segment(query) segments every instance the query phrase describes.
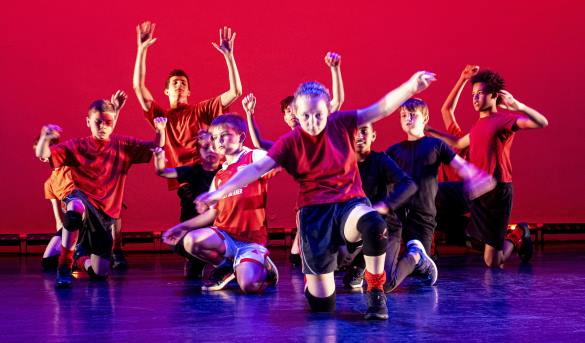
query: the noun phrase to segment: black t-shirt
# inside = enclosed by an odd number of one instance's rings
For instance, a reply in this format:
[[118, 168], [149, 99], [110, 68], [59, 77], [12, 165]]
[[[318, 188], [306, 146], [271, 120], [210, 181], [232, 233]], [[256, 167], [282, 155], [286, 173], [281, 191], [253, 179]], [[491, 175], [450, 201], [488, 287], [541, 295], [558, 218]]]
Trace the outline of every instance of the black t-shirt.
[[358, 162], [358, 166], [364, 192], [373, 205], [383, 200], [389, 208], [393, 211], [407, 201], [416, 191], [417, 187], [413, 180], [390, 158], [384, 153], [372, 151], [363, 162]]
[[415, 141], [404, 141], [391, 146], [386, 152], [401, 168], [413, 178], [418, 187], [418, 191], [410, 199], [407, 203], [408, 207], [433, 216], [436, 216], [435, 199], [438, 188], [438, 170], [441, 163], [448, 164], [452, 161], [456, 154], [446, 143], [439, 139], [431, 137], [424, 137]]
[[219, 168], [217, 170], [211, 171], [204, 170], [201, 164], [197, 163], [197, 164], [185, 166], [178, 167], [176, 168], [177, 176], [177, 181], [180, 183], [186, 183], [190, 184], [194, 197], [196, 197], [201, 194], [209, 191], [212, 181]]

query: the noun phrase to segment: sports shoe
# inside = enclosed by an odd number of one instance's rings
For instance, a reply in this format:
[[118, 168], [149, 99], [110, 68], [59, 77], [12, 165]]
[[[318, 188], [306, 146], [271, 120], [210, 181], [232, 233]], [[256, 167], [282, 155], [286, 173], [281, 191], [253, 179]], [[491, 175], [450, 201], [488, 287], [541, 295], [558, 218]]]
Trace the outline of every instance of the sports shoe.
[[351, 266], [346, 272], [343, 278], [343, 283], [346, 288], [350, 288], [354, 289], [363, 287], [365, 269], [357, 266]]
[[128, 263], [125, 256], [124, 252], [120, 249], [114, 249], [112, 252], [112, 269], [117, 270], [124, 270], [128, 268]]
[[528, 224], [524, 223], [518, 223], [515, 230], [521, 229], [522, 231], [521, 243], [518, 249], [518, 254], [520, 258], [523, 262], [527, 262], [532, 258], [534, 248], [532, 243], [530, 230]]
[[366, 293], [368, 308], [365, 315], [365, 320], [387, 320], [388, 318], [387, 299], [385, 293], [381, 290], [377, 289], [373, 289], [372, 291]]
[[438, 276], [438, 270], [435, 263], [427, 254], [422, 243], [418, 240], [410, 240], [407, 244], [407, 253], [419, 253], [420, 259], [416, 267], [415, 271], [421, 274], [425, 277], [425, 281], [431, 286], [435, 284], [437, 280]]
[[60, 265], [57, 270], [57, 274], [55, 287], [58, 288], [71, 288], [72, 286], [72, 268], [68, 265]]
[[265, 259], [265, 261], [264, 265], [267, 271], [266, 278], [266, 282], [268, 286], [276, 286], [279, 280], [279, 274], [276, 266], [272, 260], [267, 256]]
[[235, 279], [235, 274], [232, 266], [230, 264], [229, 266], [221, 267], [215, 269], [210, 276], [209, 279], [205, 280], [201, 289], [204, 291], [217, 291], [222, 289], [231, 281]]
[[184, 275], [187, 279], [192, 280], [198, 280], [202, 279], [203, 268], [205, 267], [205, 263], [202, 261], [198, 259], [194, 258], [189, 258], [189, 257], [185, 259], [184, 268]]
[[73, 257], [73, 270], [76, 270], [81, 271], [85, 270], [83, 266], [78, 265], [78, 261], [80, 257], [85, 256], [90, 256], [89, 254], [84, 247], [80, 244], [76, 244], [75, 247]]

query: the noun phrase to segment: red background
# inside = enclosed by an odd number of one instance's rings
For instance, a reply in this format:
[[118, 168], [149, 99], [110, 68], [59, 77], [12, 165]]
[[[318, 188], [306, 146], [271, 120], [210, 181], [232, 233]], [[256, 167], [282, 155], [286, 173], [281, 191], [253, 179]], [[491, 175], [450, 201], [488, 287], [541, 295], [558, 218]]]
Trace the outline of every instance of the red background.
[[[340, 2], [299, 0], [294, 2], [169, 1], [153, 3], [15, 1], [3, 5], [0, 21], [0, 112], [2, 116], [0, 135], [3, 159], [0, 177], [2, 190], [0, 232], [40, 232], [54, 230], [49, 202], [43, 199], [42, 183], [50, 174], [49, 167], [35, 159], [30, 146], [44, 123], [56, 123], [64, 128], [64, 139], [88, 135], [89, 131], [85, 124], [86, 107], [96, 98], [107, 98], [119, 87], [131, 95], [116, 128], [117, 133], [149, 138], [153, 135], [142, 115], [131, 87], [132, 74], [136, 50], [135, 26], [146, 18], [156, 22], [158, 40], [150, 49], [147, 62], [147, 85], [159, 103], [167, 102], [162, 92], [167, 71], [177, 67], [185, 69], [191, 76], [191, 102], [217, 95], [228, 88], [227, 72], [223, 58], [211, 45], [220, 26], [229, 25], [237, 32], [235, 51], [245, 93], [252, 92], [258, 97], [257, 118], [266, 137], [273, 139], [288, 131], [277, 108], [279, 100], [292, 92], [301, 81], [316, 79], [330, 86], [330, 74], [322, 59], [328, 50], [340, 52], [346, 93], [345, 109], [363, 107], [378, 99], [417, 70], [425, 69], [437, 72], [439, 81], [421, 96], [431, 105], [431, 126], [442, 127], [439, 108], [465, 64], [472, 63], [499, 71], [506, 79], [509, 90], [520, 100], [546, 114], [551, 124], [546, 130], [518, 133], [513, 150], [515, 195], [513, 219], [543, 222], [585, 222], [583, 169], [585, 152], [583, 136], [585, 123], [578, 98], [585, 77], [583, 7], [578, 1], [560, 0], [542, 3], [531, 1], [450, 1], [443, 5], [436, 1], [380, 1]], [[123, 214], [125, 230], [161, 230], [176, 223], [178, 216], [178, 199], [154, 173], [152, 165], [136, 165], [130, 172], [126, 189], [126, 203], [129, 208]], [[269, 197], [269, 220], [272, 227], [293, 225], [292, 211], [297, 187], [287, 175], [280, 175], [272, 182]], [[373, 147], [379, 151], [404, 138], [395, 115], [377, 124], [378, 138]], [[471, 108], [470, 89], [465, 88], [457, 115], [464, 129], [468, 129], [477, 116]], [[238, 101], [231, 110], [242, 112]]]

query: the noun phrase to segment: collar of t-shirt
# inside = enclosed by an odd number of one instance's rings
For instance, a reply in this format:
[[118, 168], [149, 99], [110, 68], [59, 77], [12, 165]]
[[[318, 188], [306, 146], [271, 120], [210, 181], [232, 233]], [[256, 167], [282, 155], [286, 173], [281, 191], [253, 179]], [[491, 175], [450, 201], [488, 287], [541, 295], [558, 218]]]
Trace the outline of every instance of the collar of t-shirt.
[[251, 151], [251, 149], [245, 146], [243, 146], [240, 152], [234, 160], [230, 163], [228, 163], [227, 159], [222, 165], [222, 169], [227, 169], [228, 166], [232, 164], [237, 163], [242, 156], [246, 153], [250, 151]]

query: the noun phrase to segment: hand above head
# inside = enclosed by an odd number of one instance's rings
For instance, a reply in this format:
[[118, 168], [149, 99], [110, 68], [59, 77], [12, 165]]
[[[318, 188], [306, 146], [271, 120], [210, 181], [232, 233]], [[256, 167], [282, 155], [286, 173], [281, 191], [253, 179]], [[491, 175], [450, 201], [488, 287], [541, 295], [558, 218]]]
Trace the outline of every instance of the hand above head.
[[461, 79], [468, 80], [479, 72], [480, 67], [476, 65], [467, 65], [461, 73]]
[[212, 42], [213, 47], [217, 49], [221, 53], [226, 56], [233, 54], [234, 46], [234, 41], [236, 37], [236, 33], [232, 31], [230, 27], [225, 26], [219, 29], [219, 44]]
[[326, 64], [331, 68], [340, 66], [341, 60], [341, 55], [338, 54], [334, 52], [327, 52], [324, 59]]
[[436, 74], [430, 72], [424, 71], [420, 71], [416, 73], [407, 81], [413, 92], [415, 94], [419, 93], [429, 87], [432, 82], [436, 81]]
[[512, 94], [505, 90], [501, 90], [499, 93], [500, 98], [501, 96], [502, 101], [499, 105], [501, 108], [512, 111], [523, 111], [525, 105], [514, 98]]
[[165, 117], [155, 117], [153, 121], [154, 126], [155, 130], [160, 131], [164, 131], [165, 128], [167, 123], [167, 118]]
[[136, 27], [138, 49], [145, 49], [155, 43], [157, 39], [152, 37], [157, 24], [146, 21]]
[[253, 114], [255, 109], [256, 101], [256, 99], [252, 92], [242, 99], [242, 105], [244, 109], [247, 114]]
[[118, 112], [122, 109], [126, 102], [128, 98], [127, 94], [123, 91], [121, 90], [117, 90], [111, 97], [111, 102], [114, 106], [117, 113]]

